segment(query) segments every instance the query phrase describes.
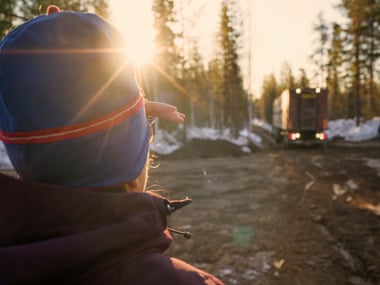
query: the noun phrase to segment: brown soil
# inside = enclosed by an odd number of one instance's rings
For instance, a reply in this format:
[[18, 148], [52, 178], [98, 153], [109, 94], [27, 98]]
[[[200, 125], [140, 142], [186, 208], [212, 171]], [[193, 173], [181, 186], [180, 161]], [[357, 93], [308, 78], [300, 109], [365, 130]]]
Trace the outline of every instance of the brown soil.
[[193, 236], [189, 241], [176, 235], [168, 254], [177, 256], [219, 276], [227, 285], [270, 284], [380, 284], [380, 170], [368, 166], [380, 161], [380, 140], [365, 147], [358, 144], [350, 147], [330, 145], [325, 148], [314, 147], [287, 149], [271, 147], [245, 155], [223, 142], [198, 142], [188, 144], [169, 159], [163, 157], [156, 160], [158, 167], [151, 170], [149, 181], [152, 189], [168, 188], [168, 197], [175, 199], [187, 196], [193, 199], [193, 203], [170, 217], [169, 224], [175, 228], [192, 232]]

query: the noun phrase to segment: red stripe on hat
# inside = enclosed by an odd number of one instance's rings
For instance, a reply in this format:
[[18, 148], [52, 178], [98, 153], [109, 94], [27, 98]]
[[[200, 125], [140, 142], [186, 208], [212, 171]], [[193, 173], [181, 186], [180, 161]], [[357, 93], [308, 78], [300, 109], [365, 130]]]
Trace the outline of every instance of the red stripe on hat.
[[33, 131], [11, 133], [0, 130], [0, 140], [6, 143], [13, 144], [30, 144], [47, 143], [65, 140], [80, 137], [94, 133], [113, 126], [136, 113], [143, 105], [144, 101], [143, 97], [139, 95], [127, 105], [120, 109], [96, 119], [83, 123], [76, 124], [69, 126]]

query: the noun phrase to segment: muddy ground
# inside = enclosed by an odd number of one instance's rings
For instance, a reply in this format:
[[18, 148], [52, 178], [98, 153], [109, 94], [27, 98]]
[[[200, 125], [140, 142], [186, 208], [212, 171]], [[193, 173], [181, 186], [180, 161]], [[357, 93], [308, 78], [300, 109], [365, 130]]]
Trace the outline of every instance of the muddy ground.
[[151, 170], [149, 181], [152, 189], [166, 188], [168, 197], [175, 199], [187, 196], [193, 199], [192, 204], [174, 214], [169, 221], [170, 226], [182, 230], [190, 231], [194, 236], [188, 240], [176, 235], [168, 254], [177, 256], [220, 277], [226, 285], [271, 284], [324, 284], [351, 284], [355, 285], [380, 284], [380, 140], [365, 145], [355, 144], [350, 146], [335, 143], [323, 148], [316, 147], [285, 149], [274, 145], [243, 155], [235, 147], [216, 142], [207, 144], [197, 141], [169, 157], [159, 157], [156, 161], [158, 167]]

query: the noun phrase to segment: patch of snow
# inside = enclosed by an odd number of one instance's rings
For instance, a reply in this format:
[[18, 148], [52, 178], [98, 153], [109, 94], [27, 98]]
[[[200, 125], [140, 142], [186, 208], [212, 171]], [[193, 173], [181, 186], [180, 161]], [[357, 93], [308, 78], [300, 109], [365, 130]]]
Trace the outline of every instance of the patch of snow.
[[244, 272], [242, 277], [247, 280], [254, 280], [258, 277], [259, 273], [255, 270], [251, 269], [249, 269]]
[[344, 186], [340, 186], [339, 184], [333, 184], [333, 191], [336, 196], [338, 196], [338, 197], [343, 195], [346, 194], [347, 190], [348, 189]]
[[233, 273], [233, 270], [229, 268], [224, 268], [226, 269], [221, 269], [218, 271], [218, 275], [222, 277], [230, 275]]
[[182, 143], [176, 138], [175, 134], [172, 134], [167, 132], [160, 129], [158, 129], [155, 134], [154, 137], [153, 141], [151, 144], [150, 149], [155, 152], [164, 155], [169, 154], [173, 152], [182, 146]]
[[347, 181], [346, 184], [349, 188], [349, 189], [353, 190], [357, 190], [359, 188], [357, 184], [351, 179]]
[[272, 133], [273, 129], [272, 126], [264, 121], [260, 120], [255, 118], [255, 119], [252, 120], [252, 124], [256, 126], [260, 127], [266, 130], [270, 133]]
[[366, 158], [362, 158], [366, 161], [366, 165], [371, 168], [375, 169], [377, 171], [377, 175], [380, 176], [380, 159], [374, 159]]
[[347, 141], [355, 142], [368, 140], [373, 139], [379, 136], [380, 121], [380, 117], [375, 117], [371, 120], [367, 121], [360, 124], [360, 126], [356, 126], [356, 122], [355, 119], [342, 119], [331, 121], [329, 121], [329, 128], [326, 132], [328, 137], [328, 139], [332, 139], [336, 137], [340, 137]]

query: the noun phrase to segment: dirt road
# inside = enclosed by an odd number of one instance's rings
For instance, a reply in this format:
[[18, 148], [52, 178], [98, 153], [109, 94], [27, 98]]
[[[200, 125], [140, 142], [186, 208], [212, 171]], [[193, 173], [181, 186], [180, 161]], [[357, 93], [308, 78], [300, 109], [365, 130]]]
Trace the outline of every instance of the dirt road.
[[166, 188], [171, 199], [182, 198], [187, 195], [193, 199], [193, 203], [172, 216], [169, 221], [171, 227], [192, 232], [193, 236], [189, 241], [177, 235], [169, 252], [216, 274], [228, 285], [269, 284], [351, 284], [355, 285], [380, 284], [380, 148], [375, 146], [363, 148], [330, 146], [325, 149], [313, 148], [289, 149], [268, 149], [248, 155], [178, 160], [158, 159], [159, 167], [151, 170], [150, 181], [153, 189]]

